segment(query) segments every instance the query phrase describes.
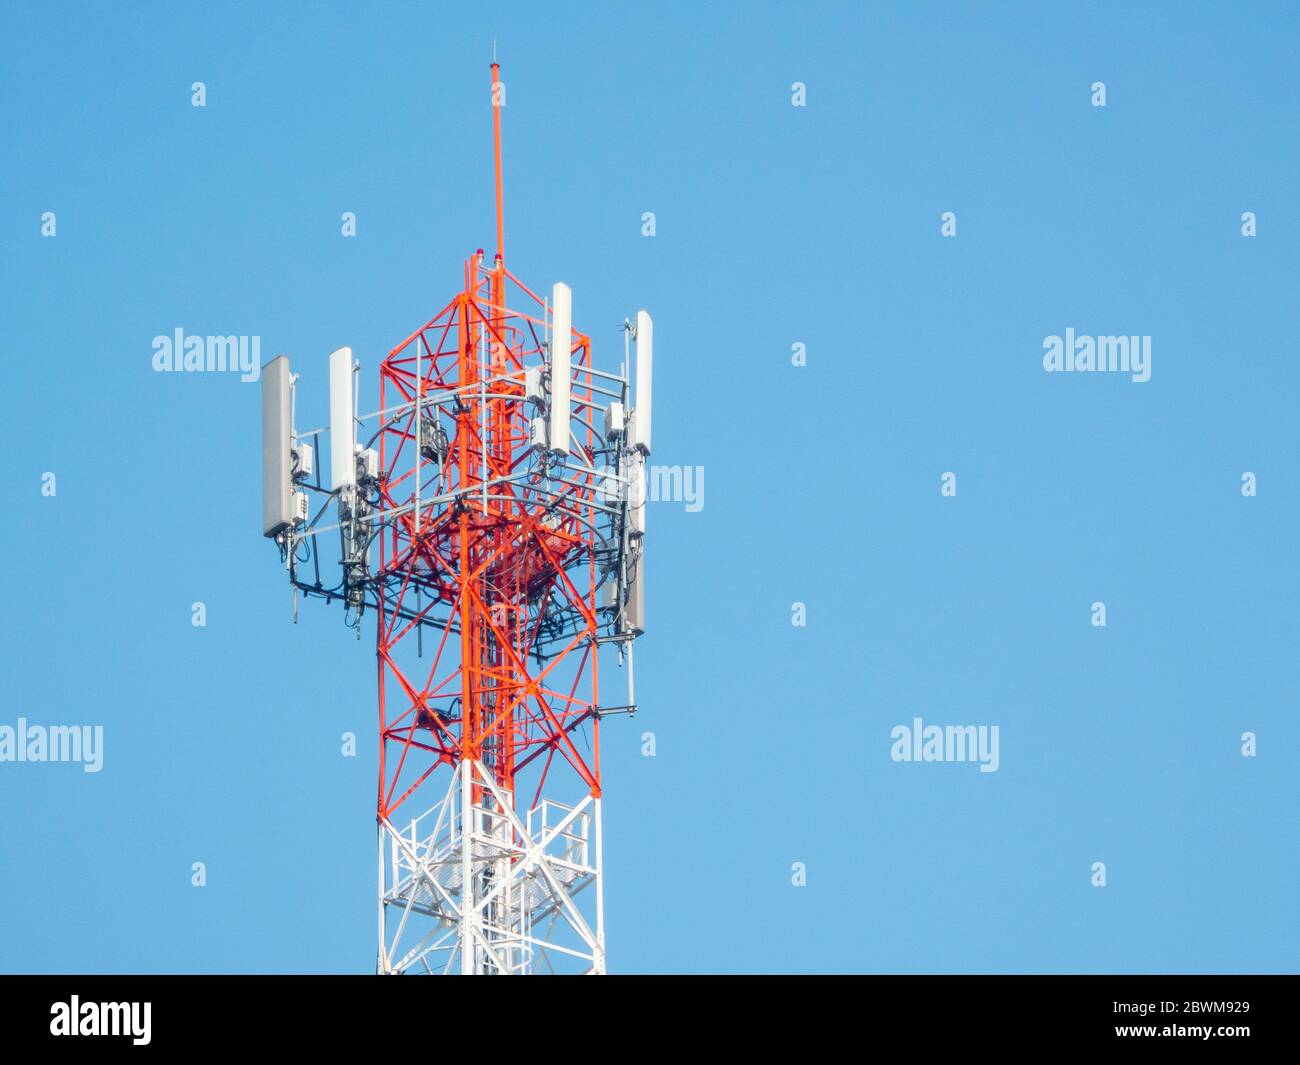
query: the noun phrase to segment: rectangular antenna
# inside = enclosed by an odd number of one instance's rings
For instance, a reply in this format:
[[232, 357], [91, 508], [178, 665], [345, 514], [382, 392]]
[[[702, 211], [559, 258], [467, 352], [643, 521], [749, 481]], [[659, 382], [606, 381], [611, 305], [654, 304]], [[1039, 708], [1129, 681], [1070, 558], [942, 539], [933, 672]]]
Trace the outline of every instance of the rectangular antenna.
[[289, 358], [281, 354], [266, 364], [261, 372], [264, 536], [273, 537], [294, 524], [291, 506], [291, 411], [290, 396], [291, 380]]
[[[649, 495], [648, 475], [644, 456], [634, 451], [628, 456], [626, 468], [629, 479], [627, 517], [629, 534], [634, 540], [644, 536], [646, 523], [646, 506]], [[632, 423], [632, 429], [635, 433], [635, 416]]]
[[331, 438], [331, 490], [336, 491], [356, 484], [355, 435], [355, 424], [353, 398], [353, 356], [351, 347], [341, 347], [329, 355], [330, 432]]
[[636, 329], [636, 388], [633, 426], [635, 435], [631, 443], [647, 455], [651, 452], [652, 375], [653, 357], [653, 323], [650, 315], [644, 310], [638, 310]]
[[627, 599], [623, 617], [625, 631], [639, 636], [645, 633], [644, 572], [644, 552], [640, 552], [628, 573], [628, 582]]
[[553, 287], [552, 300], [551, 374], [550, 407], [550, 448], [553, 453], [568, 454], [569, 448], [571, 351], [572, 339], [572, 297], [570, 287], [558, 281]]

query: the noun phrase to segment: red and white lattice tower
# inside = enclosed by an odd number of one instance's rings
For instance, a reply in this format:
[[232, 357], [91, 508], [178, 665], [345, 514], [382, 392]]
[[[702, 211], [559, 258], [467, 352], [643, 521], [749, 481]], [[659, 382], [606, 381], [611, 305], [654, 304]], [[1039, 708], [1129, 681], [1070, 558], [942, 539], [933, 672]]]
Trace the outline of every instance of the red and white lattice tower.
[[[380, 363], [378, 411], [359, 417], [351, 348], [331, 354], [330, 484], [311, 481], [320, 442], [292, 430], [295, 382], [282, 355], [263, 374], [266, 534], [277, 539], [296, 591], [343, 602], [354, 626], [376, 617], [379, 703], [378, 872], [378, 971], [385, 973], [605, 972], [601, 815], [600, 728], [602, 716], [635, 712], [631, 641], [643, 631], [644, 464], [650, 441], [651, 322], [644, 310], [625, 324], [622, 362], [609, 371], [595, 367], [590, 337], [573, 328], [569, 287], [556, 283], [548, 297], [528, 289], [505, 265], [502, 199], [500, 79], [492, 63], [497, 245], [491, 261], [481, 250], [465, 263], [462, 287], [444, 308], [395, 346]], [[322, 583], [320, 546], [337, 541], [343, 573], [337, 588]], [[626, 698], [601, 702], [601, 663], [626, 673]], [[631, 341], [636, 345], [636, 408], [631, 405]], [[313, 519], [308, 501], [312, 491], [329, 496]], [[320, 524], [334, 508], [336, 524]]]

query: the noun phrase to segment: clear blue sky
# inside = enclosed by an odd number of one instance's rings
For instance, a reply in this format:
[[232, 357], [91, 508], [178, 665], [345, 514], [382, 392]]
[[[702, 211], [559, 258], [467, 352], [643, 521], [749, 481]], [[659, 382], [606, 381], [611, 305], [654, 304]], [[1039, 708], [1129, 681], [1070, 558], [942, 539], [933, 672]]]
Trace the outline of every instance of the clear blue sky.
[[[104, 725], [105, 768], [0, 764], [0, 970], [369, 972], [374, 956], [373, 632], [357, 644], [332, 610], [313, 604], [290, 626], [288, 588], [260, 531], [259, 390], [232, 378], [151, 372], [151, 338], [172, 332], [260, 335], [263, 354], [290, 353], [323, 422], [325, 354], [347, 342], [369, 368], [458, 288], [463, 258], [492, 239], [487, 65], [494, 37], [504, 66], [508, 261], [532, 285], [572, 284], [577, 322], [612, 361], [625, 313], [652, 308], [657, 330], [656, 463], [705, 466], [705, 509], [658, 504], [651, 515], [649, 626], [637, 655], [640, 716], [605, 730], [608, 955], [613, 971], [1295, 971], [1298, 953], [1296, 780], [1300, 558], [1297, 14], [1293, 4], [1207, 5], [848, 5], [501, 5], [501, 14], [437, 14], [433, 5], [9, 5], [0, 53], [0, 192], [8, 500], [1, 720]], [[891, 762], [889, 731], [913, 720], [1000, 726], [1000, 770]], [[1065, 331], [1152, 336], [1152, 380], [1042, 372], [1042, 339]], [[338, 756], [344, 729], [363, 737], [358, 758]], [[339, 236], [341, 212], [357, 212], [358, 237]], [[207, 862], [209, 886], [189, 886], [194, 860]], [[190, 107], [191, 82], [207, 83], [207, 108]], [[957, 213], [957, 237], [940, 237], [941, 212]], [[1258, 237], [1241, 236], [1241, 212], [1257, 213]], [[1108, 887], [1090, 886], [1092, 862], [1106, 862]], [[939, 496], [944, 471], [958, 474], [958, 496]], [[790, 625], [792, 602], [807, 603], [807, 628]], [[207, 604], [207, 628], [191, 626], [191, 602]], [[793, 81], [807, 83], [807, 107], [790, 106]], [[1106, 82], [1107, 107], [1090, 106], [1092, 82]], [[657, 213], [657, 237], [641, 237], [642, 212]], [[1245, 730], [1258, 734], [1258, 757], [1240, 755]], [[657, 733], [657, 757], [640, 756], [644, 730]], [[40, 236], [44, 211], [57, 212], [57, 237]], [[808, 886], [791, 886], [791, 863], [806, 862]], [[57, 497], [41, 496], [42, 472], [57, 473]], [[790, 366], [792, 343], [807, 344], [808, 366]]]

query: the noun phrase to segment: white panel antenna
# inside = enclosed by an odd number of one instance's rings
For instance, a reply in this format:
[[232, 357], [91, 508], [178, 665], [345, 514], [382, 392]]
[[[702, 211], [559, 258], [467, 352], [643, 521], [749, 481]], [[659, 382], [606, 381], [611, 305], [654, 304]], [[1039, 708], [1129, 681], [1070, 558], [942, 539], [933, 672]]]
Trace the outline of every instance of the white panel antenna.
[[351, 347], [342, 347], [330, 353], [329, 362], [331, 485], [333, 491], [354, 486], [356, 482], [355, 429], [353, 390], [353, 355]]
[[550, 407], [550, 446], [552, 453], [568, 454], [570, 433], [570, 392], [572, 325], [572, 296], [570, 287], [560, 281], [553, 285], [552, 300], [551, 372]]
[[[627, 471], [629, 480], [628, 493], [628, 534], [634, 539], [644, 536], [646, 524], [646, 505], [649, 495], [648, 477], [644, 456], [633, 452], [628, 456]], [[634, 416], [632, 424], [634, 433], [636, 428], [636, 420]]]
[[292, 376], [288, 357], [281, 355], [266, 364], [261, 375], [263, 440], [264, 536], [275, 537], [293, 524], [292, 481]]
[[633, 433], [632, 445], [647, 455], [651, 452], [652, 375], [653, 355], [653, 324], [650, 314], [640, 309], [637, 313], [636, 336], [636, 375], [635, 416], [632, 421]]

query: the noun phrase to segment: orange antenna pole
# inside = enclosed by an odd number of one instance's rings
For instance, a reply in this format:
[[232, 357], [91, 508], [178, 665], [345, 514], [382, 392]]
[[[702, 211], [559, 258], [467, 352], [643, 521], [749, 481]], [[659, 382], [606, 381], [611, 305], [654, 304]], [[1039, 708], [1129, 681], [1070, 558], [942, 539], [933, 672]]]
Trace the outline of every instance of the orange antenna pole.
[[500, 98], [499, 64], [494, 58], [491, 68], [492, 78], [492, 96], [494, 131], [496, 219], [497, 231], [497, 262], [504, 263], [503, 191], [502, 176], [501, 115], [502, 100]]

